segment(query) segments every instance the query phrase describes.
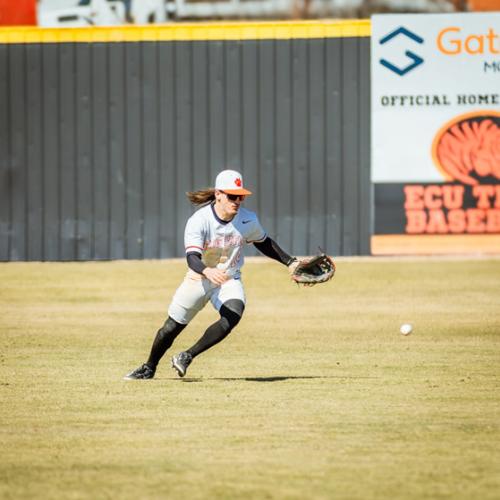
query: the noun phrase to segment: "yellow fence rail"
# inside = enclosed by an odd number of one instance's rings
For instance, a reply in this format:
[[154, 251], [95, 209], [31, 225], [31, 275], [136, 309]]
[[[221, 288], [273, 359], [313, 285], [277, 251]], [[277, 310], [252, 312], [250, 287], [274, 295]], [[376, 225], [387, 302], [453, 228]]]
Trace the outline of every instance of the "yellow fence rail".
[[371, 33], [371, 22], [367, 20], [325, 20], [319, 21], [267, 22], [181, 23], [161, 25], [77, 28], [60, 28], [14, 27], [0, 28], [0, 44], [55, 43], [84, 43], [107, 42], [162, 41], [251, 40], [268, 39], [304, 39], [354, 37], [369, 37]]

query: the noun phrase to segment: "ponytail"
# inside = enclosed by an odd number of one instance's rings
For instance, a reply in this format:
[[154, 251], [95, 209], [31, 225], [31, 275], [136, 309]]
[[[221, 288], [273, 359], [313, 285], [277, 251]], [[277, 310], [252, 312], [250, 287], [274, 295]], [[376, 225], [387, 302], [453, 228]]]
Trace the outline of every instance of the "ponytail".
[[191, 192], [187, 192], [186, 195], [190, 202], [197, 206], [209, 205], [208, 204], [215, 200], [215, 188], [208, 188], [206, 189]]

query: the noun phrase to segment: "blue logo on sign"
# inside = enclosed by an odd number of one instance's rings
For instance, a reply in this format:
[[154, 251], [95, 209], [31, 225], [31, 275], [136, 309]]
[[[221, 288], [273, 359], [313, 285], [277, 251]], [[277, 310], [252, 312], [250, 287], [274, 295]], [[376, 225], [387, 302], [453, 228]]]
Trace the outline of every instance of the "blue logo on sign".
[[[423, 58], [408, 50], [404, 54], [413, 61], [406, 66], [401, 68], [393, 64], [389, 61], [385, 59], [380, 59], [380, 64], [399, 75], [402, 76], [415, 68], [424, 62]], [[421, 44], [425, 41], [421, 37], [403, 27], [400, 27], [393, 31], [381, 39], [379, 42], [382, 45], [388, 42], [399, 35], [403, 35], [417, 43]]]

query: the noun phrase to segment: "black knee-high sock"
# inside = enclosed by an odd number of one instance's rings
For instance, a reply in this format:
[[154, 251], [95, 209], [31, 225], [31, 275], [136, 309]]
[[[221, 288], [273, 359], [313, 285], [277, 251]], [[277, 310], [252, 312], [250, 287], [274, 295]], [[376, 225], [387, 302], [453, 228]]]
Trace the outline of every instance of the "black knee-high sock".
[[244, 306], [243, 302], [239, 300], [233, 299], [222, 305], [220, 311], [221, 316], [220, 319], [210, 326], [208, 328], [203, 335], [194, 346], [187, 350], [193, 358], [210, 348], [224, 339], [238, 323], [243, 312]]
[[155, 368], [167, 350], [173, 343], [176, 338], [186, 326], [186, 325], [178, 323], [176, 321], [169, 317], [166, 321], [162, 328], [159, 329], [153, 342], [149, 358], [147, 364], [154, 368]]

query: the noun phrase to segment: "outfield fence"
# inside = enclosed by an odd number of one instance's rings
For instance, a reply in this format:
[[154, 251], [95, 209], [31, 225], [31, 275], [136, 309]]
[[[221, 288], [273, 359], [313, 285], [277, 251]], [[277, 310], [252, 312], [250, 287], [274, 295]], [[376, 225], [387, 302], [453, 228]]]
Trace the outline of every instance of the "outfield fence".
[[369, 254], [373, 215], [370, 170], [370, 23], [366, 20], [269, 23], [183, 24], [161, 26], [69, 29], [10, 28], [0, 30], [0, 246], [0, 260], [74, 260], [162, 258], [183, 256], [183, 225], [192, 211], [184, 192], [212, 185], [217, 171], [226, 168], [239, 169], [255, 194], [245, 203], [257, 211], [266, 230], [292, 254], [313, 254], [319, 246], [336, 255]]

